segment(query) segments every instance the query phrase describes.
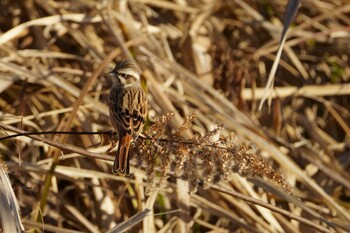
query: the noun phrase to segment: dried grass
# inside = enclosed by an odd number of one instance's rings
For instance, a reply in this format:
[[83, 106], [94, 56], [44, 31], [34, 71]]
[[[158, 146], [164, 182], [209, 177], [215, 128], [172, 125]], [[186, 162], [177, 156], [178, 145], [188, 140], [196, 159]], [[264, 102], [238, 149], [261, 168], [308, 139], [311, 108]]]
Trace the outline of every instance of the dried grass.
[[[311, 232], [344, 232], [350, 228], [349, 199], [350, 192], [349, 155], [350, 122], [349, 85], [350, 76], [348, 43], [349, 39], [350, 5], [347, 1], [303, 1], [285, 41], [283, 54], [275, 77], [271, 109], [263, 105], [262, 111], [257, 111], [279, 43], [286, 3], [279, 1], [169, 1], [147, 0], [113, 1], [2, 1], [0, 19], [0, 135], [4, 137], [15, 133], [52, 131], [105, 132], [111, 129], [106, 102], [111, 81], [106, 76], [116, 60], [134, 58], [142, 71], [142, 84], [147, 92], [150, 112], [144, 135], [137, 140], [133, 148], [132, 173], [130, 177], [113, 176], [110, 171], [114, 153], [105, 155], [109, 143], [107, 135], [28, 135], [0, 141], [0, 152], [7, 167], [17, 182], [13, 186], [21, 211], [22, 222], [26, 230], [53, 232], [106, 232], [132, 223], [131, 232]], [[129, 219], [136, 215], [142, 223]], [[141, 212], [149, 208], [151, 213]]]

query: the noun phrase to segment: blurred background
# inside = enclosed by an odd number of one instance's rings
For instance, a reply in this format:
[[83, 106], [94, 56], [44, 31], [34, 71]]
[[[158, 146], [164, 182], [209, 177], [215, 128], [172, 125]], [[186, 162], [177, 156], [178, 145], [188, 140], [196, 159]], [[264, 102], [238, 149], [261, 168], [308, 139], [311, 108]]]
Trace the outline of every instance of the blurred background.
[[[266, 82], [279, 45], [287, 1], [221, 0], [178, 0], [52, 1], [36, 0], [18, 1], [0, 0], [0, 123], [31, 132], [53, 131], [104, 132], [112, 129], [108, 115], [107, 98], [112, 81], [106, 76], [117, 60], [134, 58], [142, 71], [142, 85], [147, 93], [149, 105], [148, 127], [161, 115], [173, 112], [174, 116], [167, 122], [165, 135], [177, 129], [194, 112], [196, 116], [182, 138], [187, 139], [197, 135], [204, 135], [220, 126], [222, 136], [234, 134], [238, 144], [250, 145], [277, 172], [281, 173], [293, 189], [293, 194], [285, 194], [282, 188], [271, 186], [263, 179], [254, 178], [254, 171], [245, 178], [234, 172], [230, 177], [215, 183], [215, 188], [203, 189], [200, 184], [195, 193], [189, 195], [186, 181], [170, 176], [166, 178], [166, 184], [146, 196], [145, 189], [150, 183], [144, 168], [133, 159], [131, 177], [111, 175], [111, 161], [84, 156], [66, 149], [58, 150], [46, 144], [25, 136], [0, 141], [0, 153], [13, 179], [13, 186], [20, 206], [22, 219], [26, 230], [53, 232], [105, 232], [148, 207], [152, 210], [142, 222], [132, 226], [130, 232], [345, 232], [350, 223], [350, 113], [350, 70], [349, 65], [350, 1], [302, 1], [297, 14], [290, 28], [275, 78], [270, 107], [267, 102], [258, 110]], [[108, 137], [99, 135], [70, 135], [65, 138], [58, 134], [41, 136], [59, 143], [73, 145], [81, 149], [104, 155], [109, 146]], [[271, 208], [262, 208], [229, 193], [221, 192], [220, 187], [269, 204]], [[300, 219], [294, 220], [273, 210], [271, 206], [277, 207]], [[12, 133], [1, 129], [1, 137]], [[113, 160], [113, 153], [106, 157]]]

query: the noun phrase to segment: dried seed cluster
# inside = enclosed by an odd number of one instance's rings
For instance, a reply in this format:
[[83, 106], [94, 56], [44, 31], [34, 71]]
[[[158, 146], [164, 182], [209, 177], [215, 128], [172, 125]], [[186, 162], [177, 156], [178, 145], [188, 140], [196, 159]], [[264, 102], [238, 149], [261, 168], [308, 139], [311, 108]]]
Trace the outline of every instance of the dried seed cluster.
[[[139, 164], [146, 167], [148, 181], [151, 185], [148, 191], [152, 190], [163, 185], [170, 174], [188, 181], [191, 193], [196, 192], [199, 183], [202, 183], [204, 188], [209, 188], [214, 184], [222, 180], [227, 180], [234, 171], [243, 176], [258, 176], [271, 181], [282, 187], [286, 191], [290, 192], [291, 188], [282, 175], [274, 170], [266, 161], [253, 150], [251, 146], [238, 144], [236, 138], [232, 133], [228, 136], [218, 136], [223, 127], [219, 127], [202, 136], [198, 135], [193, 136], [190, 140], [183, 140], [181, 136], [186, 130], [190, 128], [195, 115], [193, 114], [187, 117], [182, 126], [165, 138], [165, 129], [168, 122], [174, 114], [170, 113], [156, 119], [155, 123], [147, 130], [144, 133], [146, 137], [136, 141], [132, 148], [131, 152], [134, 157], [138, 158]], [[159, 182], [155, 182], [155, 176], [160, 178]]]

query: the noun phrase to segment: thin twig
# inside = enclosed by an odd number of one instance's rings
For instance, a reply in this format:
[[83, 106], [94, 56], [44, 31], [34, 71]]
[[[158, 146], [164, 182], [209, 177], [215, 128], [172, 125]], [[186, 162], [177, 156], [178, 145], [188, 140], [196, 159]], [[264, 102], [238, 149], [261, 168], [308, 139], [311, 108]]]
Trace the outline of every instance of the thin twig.
[[[46, 135], [44, 134], [52, 135], [58, 134], [79, 135], [107, 135], [112, 136], [117, 135], [117, 132], [112, 131], [96, 132], [91, 132], [83, 131], [85, 132], [65, 131], [45, 131], [41, 132], [27, 132], [10, 135], [4, 137], [0, 137], [0, 141], [5, 140], [6, 140], [17, 137], [22, 136], [41, 135]], [[176, 140], [172, 139], [162, 138], [163, 139], [158, 139], [158, 141], [163, 142], [181, 144], [187, 144], [214, 148], [219, 149], [229, 150], [228, 148], [216, 145], [211, 144], [207, 144], [197, 143], [194, 141], [180, 140]], [[143, 136], [142, 134], [138, 137], [142, 140], [149, 140], [153, 138]], [[0, 121], [0, 123], [0, 128], [2, 125]]]
[[21, 134], [28, 134], [27, 136], [32, 139], [42, 142], [49, 145], [63, 150], [67, 150], [74, 153], [97, 159], [100, 159], [108, 161], [112, 161], [115, 159], [111, 156], [103, 155], [95, 153], [85, 150], [79, 148], [72, 145], [59, 143], [43, 137], [35, 135], [30, 135], [29, 132], [24, 131], [12, 126], [7, 125], [0, 122], [0, 127], [6, 130], [14, 132]]
[[21, 133], [10, 135], [4, 137], [0, 137], [0, 141], [9, 139], [21, 136], [40, 135], [47, 135], [45, 134], [52, 135], [60, 134], [77, 135], [99, 135], [103, 134], [104, 135], [108, 135], [112, 136], [117, 134], [117, 133], [112, 131], [98, 132], [84, 132], [66, 131], [45, 131], [41, 132], [29, 132]]

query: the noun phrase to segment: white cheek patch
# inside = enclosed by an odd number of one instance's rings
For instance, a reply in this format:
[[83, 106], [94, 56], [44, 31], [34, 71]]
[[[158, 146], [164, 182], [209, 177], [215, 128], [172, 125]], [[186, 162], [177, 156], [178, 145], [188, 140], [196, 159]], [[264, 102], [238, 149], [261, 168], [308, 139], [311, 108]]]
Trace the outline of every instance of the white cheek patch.
[[126, 80], [123, 78], [121, 78], [120, 81], [122, 85], [122, 86], [126, 86], [127, 84]]

